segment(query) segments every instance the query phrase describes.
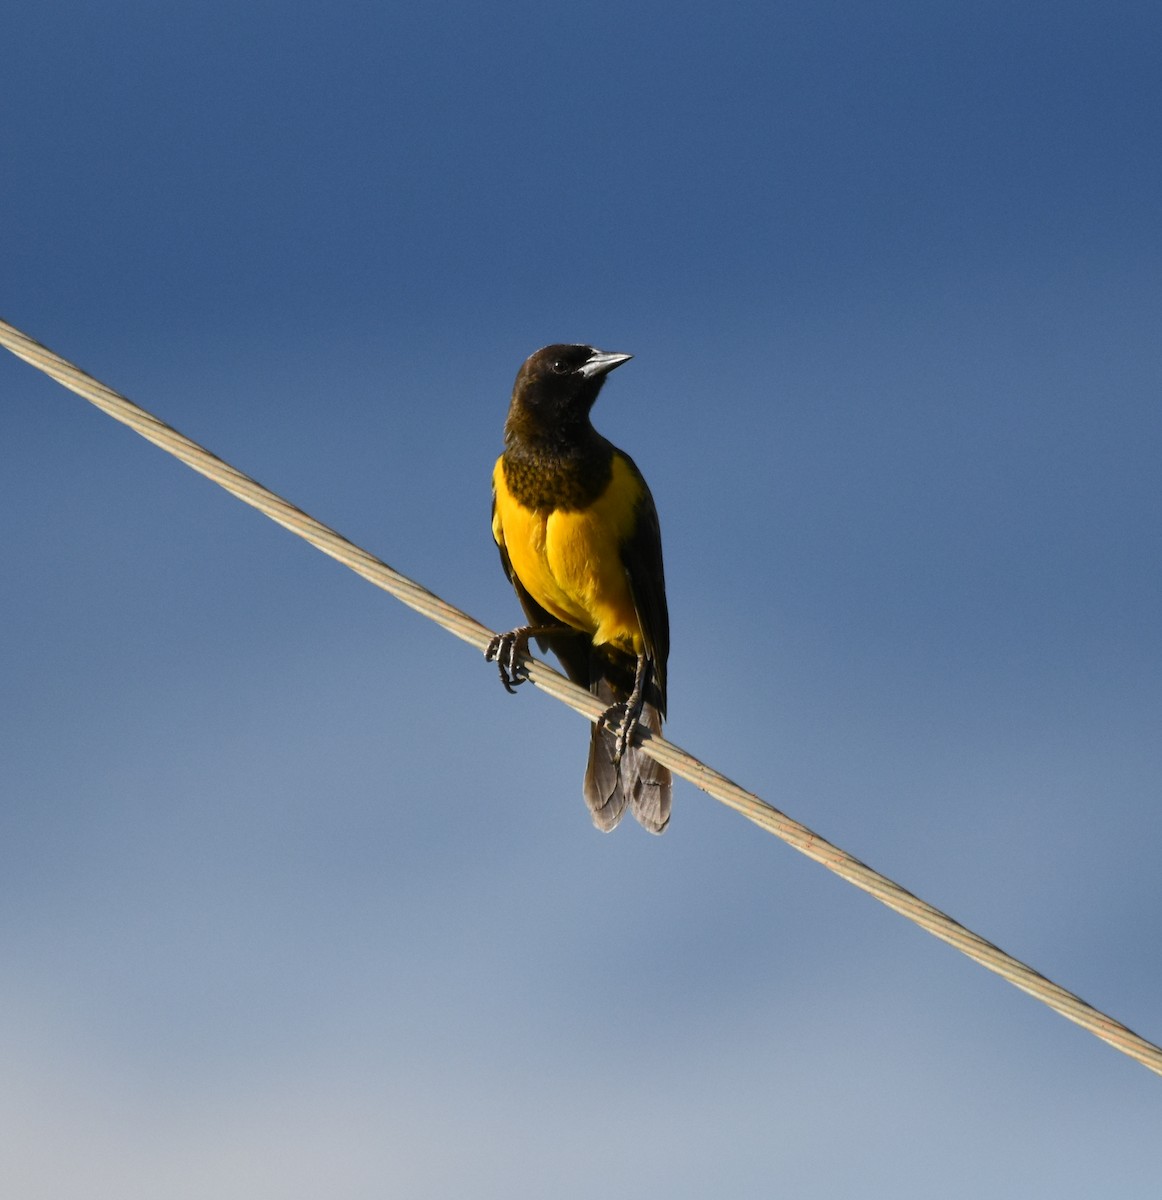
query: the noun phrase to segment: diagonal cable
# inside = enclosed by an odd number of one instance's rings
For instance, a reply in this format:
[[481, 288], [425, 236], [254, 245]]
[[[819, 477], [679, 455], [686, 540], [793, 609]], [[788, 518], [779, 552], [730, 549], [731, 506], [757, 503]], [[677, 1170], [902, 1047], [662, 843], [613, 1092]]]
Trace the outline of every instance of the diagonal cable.
[[[979, 963], [1158, 1074], [1162, 1074], [1162, 1050], [917, 897], [672, 744], [643, 730], [645, 752], [702, 790]], [[482, 652], [494, 634], [486, 627], [300, 510], [7, 323], [0, 320], [0, 344], [247, 503]], [[525, 658], [529, 676], [536, 685], [594, 722], [605, 710], [600, 701], [538, 660]]]

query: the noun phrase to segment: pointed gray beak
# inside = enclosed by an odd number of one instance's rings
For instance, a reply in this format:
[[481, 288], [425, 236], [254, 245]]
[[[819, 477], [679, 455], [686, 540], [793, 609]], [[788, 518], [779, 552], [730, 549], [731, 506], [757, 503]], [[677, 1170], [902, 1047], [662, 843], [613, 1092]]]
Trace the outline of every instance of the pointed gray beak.
[[632, 354], [596, 351], [580, 369], [580, 374], [589, 379], [601, 377], [632, 358]]

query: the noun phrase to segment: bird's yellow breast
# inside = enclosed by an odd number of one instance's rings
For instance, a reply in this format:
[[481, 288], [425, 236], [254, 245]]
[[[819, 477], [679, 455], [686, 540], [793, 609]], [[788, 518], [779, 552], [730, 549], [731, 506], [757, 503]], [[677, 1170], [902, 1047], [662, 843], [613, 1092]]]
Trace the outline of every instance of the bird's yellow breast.
[[497, 461], [493, 478], [495, 502], [493, 520], [494, 539], [507, 552], [513, 571], [531, 597], [558, 620], [589, 635], [595, 644], [611, 644], [635, 655], [643, 652], [643, 636], [620, 550], [633, 532], [642, 493], [641, 481], [618, 453], [614, 455], [609, 485], [594, 502], [582, 510], [527, 509], [514, 498], [506, 485], [503, 457]]

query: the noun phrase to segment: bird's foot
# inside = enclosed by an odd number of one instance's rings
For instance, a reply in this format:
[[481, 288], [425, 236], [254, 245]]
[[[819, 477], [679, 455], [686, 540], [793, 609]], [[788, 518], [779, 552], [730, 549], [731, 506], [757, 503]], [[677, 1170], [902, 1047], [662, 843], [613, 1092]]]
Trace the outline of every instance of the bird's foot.
[[520, 660], [529, 656], [528, 644], [531, 637], [552, 633], [571, 632], [565, 626], [555, 625], [524, 626], [496, 636], [490, 641], [485, 651], [486, 661], [496, 661], [502, 684], [510, 694], [515, 694], [515, 687], [527, 680], [527, 669]]
[[519, 660], [528, 654], [528, 644], [531, 631], [530, 627], [521, 627], [496, 636], [489, 643], [485, 651], [486, 661], [495, 661], [498, 667], [500, 679], [505, 690], [514, 695], [516, 687], [527, 680], [527, 670]]
[[598, 725], [612, 731], [617, 728], [614, 745], [613, 764], [618, 765], [638, 728], [644, 705], [644, 696], [650, 661], [642, 654], [638, 659], [633, 689], [625, 702], [612, 705], [599, 718]]
[[620, 702], [608, 707], [598, 720], [598, 725], [615, 733], [614, 749], [612, 761], [615, 766], [619, 764], [639, 724], [641, 709], [640, 703], [634, 713], [629, 704]]

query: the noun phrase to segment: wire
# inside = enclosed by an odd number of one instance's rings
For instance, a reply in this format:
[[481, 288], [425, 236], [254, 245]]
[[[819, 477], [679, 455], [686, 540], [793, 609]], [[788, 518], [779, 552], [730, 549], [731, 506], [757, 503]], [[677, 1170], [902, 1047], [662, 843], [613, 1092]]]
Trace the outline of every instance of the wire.
[[[1162, 1050], [949, 917], [676, 746], [643, 730], [643, 748], [648, 754], [702, 790], [958, 950], [1158, 1074], [1162, 1074]], [[300, 510], [7, 323], [0, 320], [0, 344], [286, 528], [482, 652], [494, 635], [489, 629]], [[523, 661], [534, 684], [594, 722], [604, 710], [601, 701], [539, 661], [528, 656]]]

